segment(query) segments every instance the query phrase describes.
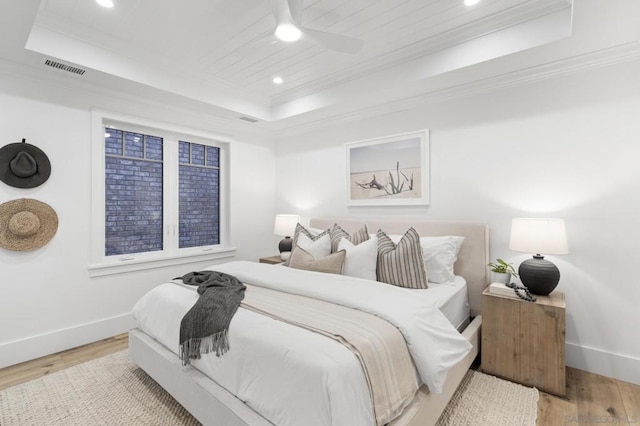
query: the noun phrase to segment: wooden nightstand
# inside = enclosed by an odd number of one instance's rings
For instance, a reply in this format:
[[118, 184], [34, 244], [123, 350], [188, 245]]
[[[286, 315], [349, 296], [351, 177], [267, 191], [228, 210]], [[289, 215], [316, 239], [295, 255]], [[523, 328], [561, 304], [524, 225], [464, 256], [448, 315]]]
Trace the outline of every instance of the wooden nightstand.
[[280, 256], [281, 255], [275, 255], [277, 256], [263, 257], [259, 259], [259, 263], [274, 264], [284, 263], [283, 262], [283, 261]]
[[482, 368], [484, 372], [526, 385], [535, 387], [542, 391], [561, 396], [565, 396], [565, 297], [563, 293], [556, 291], [547, 296], [537, 296], [536, 303], [490, 294], [488, 287], [482, 294], [482, 313], [483, 319], [481, 352]]

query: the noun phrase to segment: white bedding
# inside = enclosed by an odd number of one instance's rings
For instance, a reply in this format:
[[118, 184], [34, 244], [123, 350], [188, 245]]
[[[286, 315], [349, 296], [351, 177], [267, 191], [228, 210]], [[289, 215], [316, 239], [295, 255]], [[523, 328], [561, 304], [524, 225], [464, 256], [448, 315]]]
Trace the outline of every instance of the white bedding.
[[438, 284], [429, 282], [429, 289], [416, 289], [411, 291], [430, 301], [442, 312], [455, 328], [459, 330], [462, 325], [469, 320], [470, 312], [470, 308], [468, 298], [468, 292], [466, 280], [460, 276], [456, 276], [452, 282]]
[[[275, 425], [370, 425], [375, 423], [369, 393], [361, 366], [355, 356], [340, 344], [315, 333], [240, 308], [232, 320], [229, 330], [230, 351], [220, 358], [211, 353], [191, 362], [193, 366], [214, 380]], [[404, 335], [417, 367], [417, 375], [434, 391], [439, 392], [446, 375], [446, 370], [459, 361], [472, 348], [437, 307], [438, 303], [425, 297], [416, 297], [411, 291], [361, 279], [303, 271], [250, 262], [232, 262], [209, 268], [234, 275], [246, 283], [314, 297], [364, 310], [382, 317], [395, 324]], [[177, 354], [180, 320], [198, 298], [195, 289], [168, 283], [159, 286], [141, 298], [134, 308], [134, 315], [140, 328]]]

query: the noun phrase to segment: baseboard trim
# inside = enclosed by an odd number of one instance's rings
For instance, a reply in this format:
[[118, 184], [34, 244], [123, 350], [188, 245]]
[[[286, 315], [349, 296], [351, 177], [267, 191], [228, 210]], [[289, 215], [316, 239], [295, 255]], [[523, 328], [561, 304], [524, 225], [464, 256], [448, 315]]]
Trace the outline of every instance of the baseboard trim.
[[566, 362], [567, 366], [597, 374], [640, 385], [640, 359], [604, 351], [594, 348], [582, 346], [570, 343], [566, 343]]
[[6, 367], [90, 343], [117, 335], [126, 332], [136, 326], [131, 313], [120, 315], [42, 334], [0, 344], [0, 368]]

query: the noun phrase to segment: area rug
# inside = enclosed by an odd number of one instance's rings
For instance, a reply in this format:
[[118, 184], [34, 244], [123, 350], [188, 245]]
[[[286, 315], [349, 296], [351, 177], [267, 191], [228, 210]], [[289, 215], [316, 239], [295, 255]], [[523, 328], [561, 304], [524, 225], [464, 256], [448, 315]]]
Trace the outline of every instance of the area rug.
[[[80, 425], [154, 425], [200, 425], [195, 419], [152, 379], [129, 359], [126, 350], [100, 358], [0, 391], [0, 426]], [[535, 425], [538, 391], [495, 378], [478, 372], [470, 371], [449, 404], [438, 424], [442, 426], [449, 425]]]
[[466, 375], [438, 421], [437, 426], [488, 425], [501, 425], [510, 426], [514, 425], [535, 426], [537, 414], [537, 405], [539, 394], [537, 389], [527, 387], [472, 370], [470, 370]]
[[67, 426], [112, 425], [124, 426], [137, 425], [200, 425], [195, 419], [151, 378], [129, 359], [125, 350], [59, 371], [41, 378], [0, 391], [0, 426], [26, 426], [63, 425]]

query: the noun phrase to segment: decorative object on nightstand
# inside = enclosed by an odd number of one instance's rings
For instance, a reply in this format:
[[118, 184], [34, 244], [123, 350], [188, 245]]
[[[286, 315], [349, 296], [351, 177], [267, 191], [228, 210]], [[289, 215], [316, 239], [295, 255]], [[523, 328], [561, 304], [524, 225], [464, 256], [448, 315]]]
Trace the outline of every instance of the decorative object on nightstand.
[[552, 262], [545, 260], [543, 254], [568, 254], [568, 247], [564, 219], [552, 218], [515, 218], [512, 223], [509, 249], [522, 252], [535, 253], [532, 258], [521, 263], [518, 270], [522, 284], [528, 288], [531, 293], [539, 295], [549, 295], [556, 287], [559, 281], [560, 273], [557, 267]]
[[520, 286], [514, 283], [508, 283], [492, 282], [489, 287], [489, 293], [506, 297], [518, 298], [519, 299], [531, 302], [536, 302], [536, 296], [530, 293], [526, 287]]
[[497, 258], [495, 263], [489, 263], [488, 265], [491, 269], [491, 282], [498, 283], [507, 284], [511, 282], [511, 275], [518, 276], [512, 264], [508, 263], [502, 259]]
[[488, 287], [482, 295], [482, 339], [481, 350], [482, 370], [487, 373], [529, 386], [533, 386], [542, 391], [561, 396], [565, 395], [566, 376], [565, 367], [565, 322], [566, 314], [565, 295], [557, 290], [548, 296], [539, 296], [534, 303], [524, 301], [491, 293]]
[[290, 255], [292, 248], [292, 242], [291, 235], [293, 235], [297, 224], [300, 220], [300, 215], [284, 214], [278, 214], [275, 219], [274, 234], [280, 236], [284, 236], [284, 239], [281, 240], [278, 247], [281, 254], [281, 260], [287, 260]]

